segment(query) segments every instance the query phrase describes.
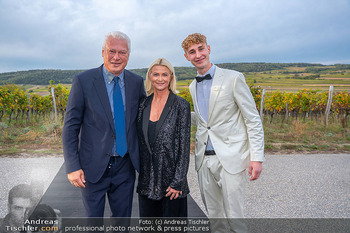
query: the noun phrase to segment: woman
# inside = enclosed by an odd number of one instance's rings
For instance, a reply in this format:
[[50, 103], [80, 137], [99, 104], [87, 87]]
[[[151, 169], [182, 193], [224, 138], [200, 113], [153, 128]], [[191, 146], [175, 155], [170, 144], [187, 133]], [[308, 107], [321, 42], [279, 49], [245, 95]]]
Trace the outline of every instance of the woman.
[[146, 77], [146, 90], [148, 97], [142, 100], [139, 107], [137, 122], [140, 153], [140, 159], [141, 167], [138, 182], [137, 191], [139, 195], [139, 203], [140, 217], [187, 217], [187, 195], [189, 191], [187, 180], [187, 173], [189, 164], [190, 144], [190, 104], [184, 99], [174, 94], [176, 91], [176, 80], [173, 66], [165, 58], [158, 58], [149, 67]]

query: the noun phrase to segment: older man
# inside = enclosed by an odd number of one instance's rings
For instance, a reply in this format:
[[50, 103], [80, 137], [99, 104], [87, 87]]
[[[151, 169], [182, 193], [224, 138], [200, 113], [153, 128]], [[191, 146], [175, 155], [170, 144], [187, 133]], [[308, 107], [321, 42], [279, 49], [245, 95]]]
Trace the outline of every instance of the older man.
[[135, 178], [135, 169], [139, 171], [139, 160], [138, 141], [136, 131], [136, 118], [139, 100], [145, 96], [143, 81], [141, 77], [125, 69], [130, 55], [130, 39], [123, 32], [111, 32], [105, 36], [102, 51], [104, 64], [97, 68], [86, 71], [77, 75], [73, 80], [72, 86], [68, 101], [63, 132], [63, 146], [66, 171], [70, 182], [75, 186], [81, 189], [83, 202], [87, 217], [104, 217], [105, 197], [108, 196], [112, 217], [131, 217], [133, 193]]

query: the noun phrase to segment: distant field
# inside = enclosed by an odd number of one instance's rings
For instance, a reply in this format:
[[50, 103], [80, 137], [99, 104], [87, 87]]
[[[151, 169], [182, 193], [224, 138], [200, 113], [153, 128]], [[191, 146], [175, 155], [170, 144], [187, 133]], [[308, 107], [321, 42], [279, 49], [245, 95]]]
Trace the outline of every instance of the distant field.
[[[50, 94], [49, 91], [49, 85], [22, 85], [25, 90], [30, 93], [34, 93], [38, 94], [42, 96], [46, 96]], [[71, 85], [69, 84], [60, 84], [70, 89]]]
[[[311, 89], [328, 90], [330, 85], [334, 85], [334, 91], [339, 91], [350, 90], [350, 71], [345, 71], [341, 74], [337, 72], [332, 73], [320, 74], [319, 77], [312, 79], [302, 79], [305, 77], [309, 77], [316, 74], [312, 73], [296, 73], [297, 75], [294, 74], [293, 71], [298, 72], [303, 72], [306, 68], [298, 67], [288, 67], [288, 71], [292, 73], [284, 74], [285, 70], [278, 70], [266, 72], [243, 72], [246, 78], [248, 85], [260, 86], [267, 91], [272, 91], [279, 90], [289, 92], [296, 92], [301, 89]], [[187, 80], [183, 80], [176, 82], [179, 90], [187, 88], [192, 81], [192, 78]]]
[[[346, 79], [341, 79], [348, 82], [343, 84], [338, 84], [334, 82], [322, 83], [298, 83], [299, 80], [294, 81], [290, 80], [283, 82], [259, 82], [254, 83], [255, 86], [260, 86], [267, 91], [272, 91], [279, 90], [289, 92], [296, 92], [301, 89], [310, 89], [317, 90], [315, 89], [324, 90], [328, 90], [330, 85], [334, 85], [334, 91], [339, 91], [350, 90], [350, 78]], [[39, 95], [44, 96], [49, 95], [48, 89], [49, 85], [22, 85], [28, 91], [39, 94]], [[177, 82], [177, 87], [178, 91], [185, 89], [187, 89], [190, 84], [193, 80], [181, 80]], [[69, 90], [72, 85], [69, 84], [64, 84]], [[247, 82], [249, 85], [253, 83], [248, 77]]]
[[[245, 75], [248, 85], [260, 86], [268, 91], [272, 91], [279, 90], [289, 92], [296, 92], [301, 89], [328, 90], [332, 84], [335, 92], [339, 91], [350, 90], [350, 69], [335, 69], [334, 66], [306, 67], [291, 66], [281, 69], [268, 71], [254, 72], [241, 72]], [[48, 95], [48, 85], [23, 85], [26, 90], [32, 92], [42, 95]], [[187, 89], [193, 79], [177, 80], [177, 88], [180, 92], [183, 89]], [[70, 88], [70, 84], [61, 84], [69, 88]]]
[[301, 89], [313, 89], [328, 90], [329, 86], [333, 85], [335, 91], [342, 91], [350, 89], [350, 70], [329, 70], [317, 73], [313, 72], [307, 71], [307, 68], [301, 67], [288, 67], [282, 70], [277, 70], [266, 72], [249, 72], [245, 73], [246, 78], [248, 84], [253, 84], [259, 86], [268, 91], [280, 90], [288, 92], [295, 92]]

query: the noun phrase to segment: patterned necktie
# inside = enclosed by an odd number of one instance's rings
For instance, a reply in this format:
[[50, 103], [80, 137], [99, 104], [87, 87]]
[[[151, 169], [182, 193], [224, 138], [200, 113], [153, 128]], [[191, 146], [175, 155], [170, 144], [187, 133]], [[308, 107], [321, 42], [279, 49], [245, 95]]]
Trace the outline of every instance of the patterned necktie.
[[197, 82], [201, 82], [206, 79], [209, 80], [212, 78], [210, 74], [208, 74], [202, 77], [198, 76], [196, 78]]
[[126, 131], [125, 128], [125, 117], [124, 106], [121, 92], [120, 87], [118, 83], [118, 78], [120, 77], [114, 77], [113, 97], [114, 111], [115, 135], [116, 133], [116, 152], [122, 157], [124, 156], [127, 151]]

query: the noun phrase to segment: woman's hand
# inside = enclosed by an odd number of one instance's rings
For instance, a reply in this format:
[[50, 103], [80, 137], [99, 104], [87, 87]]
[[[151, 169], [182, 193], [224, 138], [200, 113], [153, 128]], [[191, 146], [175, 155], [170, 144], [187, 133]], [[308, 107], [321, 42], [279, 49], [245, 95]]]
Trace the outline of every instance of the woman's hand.
[[182, 191], [178, 191], [174, 189], [169, 186], [166, 191], [167, 192], [166, 197], [169, 197], [170, 195], [170, 200], [175, 199], [177, 199], [179, 195], [182, 195]]

